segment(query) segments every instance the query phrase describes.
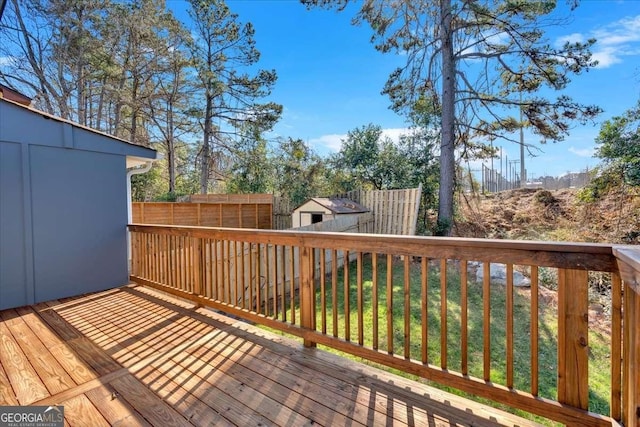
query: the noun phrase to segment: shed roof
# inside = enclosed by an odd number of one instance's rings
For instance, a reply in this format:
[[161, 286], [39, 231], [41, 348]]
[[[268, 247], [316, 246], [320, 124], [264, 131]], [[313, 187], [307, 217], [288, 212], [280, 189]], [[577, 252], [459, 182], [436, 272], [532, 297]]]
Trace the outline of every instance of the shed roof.
[[149, 161], [161, 158], [161, 156], [156, 150], [129, 142], [105, 133], [44, 112], [0, 96], [0, 140], [10, 142], [23, 143], [39, 145], [55, 145], [55, 136], [60, 135], [63, 140], [63, 146], [67, 148], [116, 154], [126, 156], [126, 167], [130, 168], [142, 165]]
[[325, 208], [336, 214], [345, 214], [362, 213], [369, 212], [369, 209], [349, 199], [343, 198], [311, 198], [310, 200], [315, 202], [319, 204]]

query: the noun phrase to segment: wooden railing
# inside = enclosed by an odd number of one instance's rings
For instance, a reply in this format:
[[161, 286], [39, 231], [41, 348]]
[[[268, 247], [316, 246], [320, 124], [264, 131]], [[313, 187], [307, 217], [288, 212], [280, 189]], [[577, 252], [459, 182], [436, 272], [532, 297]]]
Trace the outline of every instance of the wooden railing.
[[625, 426], [640, 426], [640, 420], [640, 250], [628, 248], [614, 248], [613, 252], [617, 259], [618, 266], [625, 285], [623, 292], [623, 302], [619, 296], [613, 300], [613, 305], [622, 305], [624, 315], [622, 336], [623, 344], [623, 363], [621, 400], [623, 404], [622, 420]]
[[[478, 396], [570, 425], [611, 425], [612, 420], [631, 426], [638, 425], [639, 396], [640, 320], [640, 257], [629, 249], [606, 245], [391, 236], [358, 234], [132, 225], [132, 280], [303, 338], [305, 346], [326, 345]], [[589, 339], [595, 333], [589, 326], [588, 282], [591, 274], [609, 274], [612, 294], [610, 313], [610, 396], [589, 396], [590, 378], [601, 366], [589, 370]], [[506, 286], [491, 284], [491, 265], [502, 264], [506, 271]], [[549, 301], [540, 284], [549, 278], [557, 284], [557, 300]], [[609, 414], [589, 412], [590, 404], [605, 399]], [[529, 277], [530, 291], [513, 287], [515, 277]], [[557, 318], [557, 329], [542, 327], [541, 316]], [[539, 372], [555, 370], [553, 384]]]

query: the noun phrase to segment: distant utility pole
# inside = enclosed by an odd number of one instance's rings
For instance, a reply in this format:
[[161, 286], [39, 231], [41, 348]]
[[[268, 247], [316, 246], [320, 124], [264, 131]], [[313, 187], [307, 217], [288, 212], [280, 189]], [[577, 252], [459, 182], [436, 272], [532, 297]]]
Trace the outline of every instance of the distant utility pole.
[[[522, 103], [521, 102], [520, 108], [520, 187], [523, 188], [526, 186], [526, 175], [524, 155], [524, 147], [523, 120]], [[520, 103], [522, 100], [522, 92], [520, 92]]]

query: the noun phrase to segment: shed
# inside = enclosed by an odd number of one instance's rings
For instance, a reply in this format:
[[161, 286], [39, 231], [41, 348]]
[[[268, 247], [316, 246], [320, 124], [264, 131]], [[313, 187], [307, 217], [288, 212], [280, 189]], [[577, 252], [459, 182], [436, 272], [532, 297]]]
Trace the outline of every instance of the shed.
[[359, 214], [369, 212], [369, 209], [359, 204], [348, 199], [340, 198], [311, 198], [300, 206], [292, 211], [292, 227], [296, 228], [324, 221], [335, 219], [340, 216], [359, 215]]
[[4, 309], [111, 288], [128, 283], [127, 236], [128, 206], [127, 187], [128, 175], [158, 157], [155, 150], [131, 144], [96, 131], [21, 105], [6, 99], [0, 99], [0, 309]]

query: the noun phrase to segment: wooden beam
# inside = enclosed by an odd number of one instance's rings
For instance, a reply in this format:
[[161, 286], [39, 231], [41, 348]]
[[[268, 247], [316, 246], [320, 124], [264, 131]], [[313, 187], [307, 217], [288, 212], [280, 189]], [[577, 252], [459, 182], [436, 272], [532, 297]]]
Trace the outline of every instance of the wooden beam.
[[588, 409], [588, 291], [588, 272], [580, 270], [574, 270], [560, 269], [558, 284], [558, 401], [582, 409]]

